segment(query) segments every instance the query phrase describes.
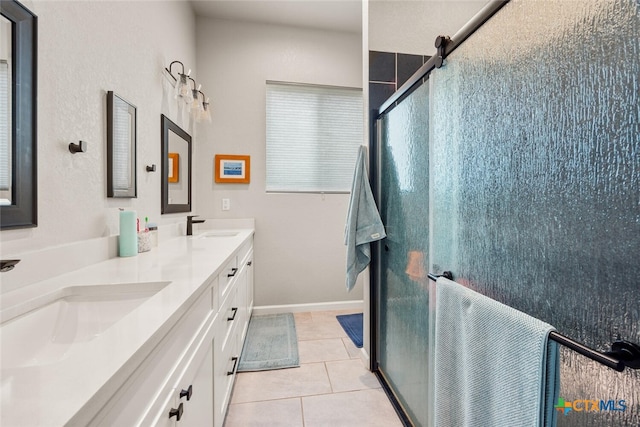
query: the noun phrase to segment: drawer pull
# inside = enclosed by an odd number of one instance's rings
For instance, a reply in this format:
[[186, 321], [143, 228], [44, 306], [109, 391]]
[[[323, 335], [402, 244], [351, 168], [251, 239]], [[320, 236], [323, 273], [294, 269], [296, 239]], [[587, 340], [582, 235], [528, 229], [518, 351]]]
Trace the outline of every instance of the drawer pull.
[[247, 264], [247, 266], [251, 266], [252, 265], [252, 261], [248, 261]]
[[233, 321], [235, 318], [238, 311], [238, 308], [236, 307], [234, 307], [231, 309], [233, 313], [232, 316], [227, 318], [227, 321]]
[[192, 385], [189, 385], [189, 386], [186, 390], [184, 389], [181, 390], [179, 396], [180, 399], [186, 396], [187, 401], [189, 401], [192, 395], [193, 390]]
[[238, 268], [232, 268], [231, 271], [231, 273], [226, 276], [228, 277], [234, 277], [236, 274], [238, 270]]
[[233, 375], [236, 373], [236, 370], [238, 362], [239, 357], [232, 357], [232, 359], [231, 359], [234, 363], [233, 362], [233, 366], [232, 370], [227, 372], [227, 374], [228, 376]]
[[176, 417], [176, 421], [180, 421], [181, 418], [183, 413], [183, 403], [180, 403], [177, 409], [172, 408], [169, 413], [169, 418]]

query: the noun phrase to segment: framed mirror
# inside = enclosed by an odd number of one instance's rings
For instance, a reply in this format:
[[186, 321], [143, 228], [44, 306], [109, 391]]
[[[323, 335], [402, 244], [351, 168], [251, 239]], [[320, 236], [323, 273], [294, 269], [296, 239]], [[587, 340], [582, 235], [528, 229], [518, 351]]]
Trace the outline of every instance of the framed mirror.
[[137, 197], [136, 150], [136, 107], [131, 104], [112, 91], [108, 91], [107, 96], [107, 197], [132, 198]]
[[162, 175], [161, 179], [162, 203], [161, 213], [168, 213], [191, 212], [191, 175], [192, 157], [191, 136], [168, 118], [164, 115], [161, 115], [162, 141], [162, 165], [161, 169]]
[[37, 51], [37, 17], [17, 1], [9, 0], [1, 0], [0, 6], [0, 229], [33, 227], [37, 226], [37, 155], [36, 103], [37, 73], [36, 67]]

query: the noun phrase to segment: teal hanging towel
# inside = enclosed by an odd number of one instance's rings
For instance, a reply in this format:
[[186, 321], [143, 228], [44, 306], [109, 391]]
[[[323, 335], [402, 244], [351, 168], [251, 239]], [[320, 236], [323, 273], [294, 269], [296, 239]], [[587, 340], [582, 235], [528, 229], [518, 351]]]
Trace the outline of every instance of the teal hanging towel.
[[347, 291], [351, 291], [355, 285], [357, 277], [368, 265], [371, 259], [370, 242], [380, 240], [386, 237], [385, 229], [379, 214], [370, 186], [366, 168], [365, 157], [366, 148], [360, 145], [355, 168], [345, 230], [345, 244], [347, 248], [347, 258], [346, 283]]
[[436, 307], [435, 312], [434, 385], [434, 426], [439, 427], [451, 426], [534, 427], [555, 427], [556, 412], [553, 406], [559, 391], [559, 359], [558, 344], [548, 340], [549, 333], [555, 329], [548, 324], [440, 276], [435, 284]]

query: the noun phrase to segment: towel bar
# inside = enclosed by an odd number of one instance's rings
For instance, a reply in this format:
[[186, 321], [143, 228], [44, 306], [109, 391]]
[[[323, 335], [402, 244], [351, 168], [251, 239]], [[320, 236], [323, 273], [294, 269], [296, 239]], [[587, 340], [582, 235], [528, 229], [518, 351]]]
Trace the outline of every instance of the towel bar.
[[[549, 338], [560, 344], [565, 346], [590, 359], [600, 363], [619, 372], [623, 372], [625, 368], [640, 369], [640, 346], [634, 343], [624, 340], [618, 340], [613, 343], [610, 351], [605, 352], [601, 352], [594, 350], [555, 331], [549, 332]], [[442, 275], [428, 274], [429, 280], [436, 281], [441, 276], [453, 281], [453, 274], [449, 271], [445, 271]]]

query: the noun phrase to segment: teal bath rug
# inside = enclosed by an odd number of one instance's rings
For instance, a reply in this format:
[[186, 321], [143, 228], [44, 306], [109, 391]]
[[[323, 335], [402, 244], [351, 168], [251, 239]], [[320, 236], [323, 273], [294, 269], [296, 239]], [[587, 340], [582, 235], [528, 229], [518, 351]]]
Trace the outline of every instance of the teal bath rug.
[[293, 313], [284, 314], [276, 314], [252, 316], [249, 323], [246, 340], [242, 351], [237, 371], [240, 372], [269, 370], [295, 367], [299, 367], [299, 358], [297, 338]]

